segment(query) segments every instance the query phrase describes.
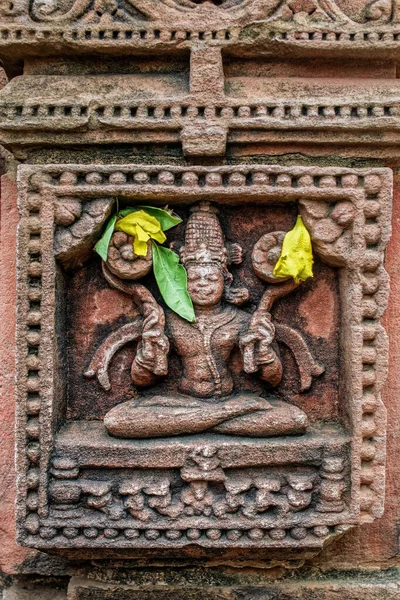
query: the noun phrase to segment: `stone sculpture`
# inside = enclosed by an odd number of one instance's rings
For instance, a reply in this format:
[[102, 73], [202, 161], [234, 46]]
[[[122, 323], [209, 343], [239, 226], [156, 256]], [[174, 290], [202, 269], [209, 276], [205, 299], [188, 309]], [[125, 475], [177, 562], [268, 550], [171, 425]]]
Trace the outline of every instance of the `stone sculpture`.
[[[275, 283], [265, 294], [257, 310], [251, 315], [235, 306], [247, 300], [250, 295], [246, 289], [232, 289], [232, 276], [227, 267], [229, 263], [241, 263], [243, 250], [236, 244], [226, 248], [216, 209], [204, 202], [193, 208], [187, 225], [185, 244], [180, 250], [181, 261], [187, 269], [189, 294], [194, 305], [196, 317], [195, 323], [189, 323], [170, 310], [166, 314], [148, 290], [135, 284], [130, 288], [116, 276], [122, 268], [122, 277], [129, 278], [121, 253], [114, 249], [117, 242], [131, 261], [131, 279], [147, 274], [149, 261], [130, 253], [128, 236], [121, 232], [114, 232], [114, 243], [109, 252], [109, 266], [103, 265], [104, 275], [112, 286], [131, 294], [139, 304], [143, 317], [140, 323], [124, 326], [105, 341], [94, 357], [86, 373], [90, 377], [96, 375], [106, 388], [110, 384], [104, 380], [104, 373], [112, 356], [121, 345], [133, 339], [139, 341], [131, 372], [132, 382], [140, 387], [149, 386], [168, 373], [167, 356], [171, 346], [181, 359], [183, 371], [179, 386], [179, 396], [157, 395], [124, 402], [113, 408], [105, 417], [104, 423], [109, 433], [118, 437], [146, 438], [212, 431], [218, 433], [266, 437], [276, 435], [304, 433], [307, 427], [307, 416], [302, 410], [275, 397], [263, 398], [250, 393], [235, 393], [228, 362], [234, 348], [239, 346], [243, 361], [243, 370], [250, 374], [255, 373], [271, 387], [278, 386], [282, 377], [282, 367], [270, 310], [274, 300], [297, 287], [294, 282], [276, 279], [269, 273], [269, 280]], [[257, 271], [262, 276], [267, 264], [267, 254], [257, 247], [253, 256]], [[319, 375], [325, 370], [311, 359], [311, 375]], [[269, 243], [276, 245], [276, 236], [267, 235]], [[271, 249], [273, 259], [277, 254]], [[305, 356], [310, 355], [305, 347]]]
[[[387, 297], [387, 276], [382, 266], [389, 231], [391, 176], [387, 169], [365, 169], [236, 165], [212, 166], [108, 165], [21, 166], [21, 206], [19, 291], [19, 382], [21, 481], [18, 505], [21, 542], [41, 548], [181, 548], [194, 544], [207, 548], [268, 547], [276, 552], [315, 551], [354, 524], [373, 520], [382, 513], [384, 412], [379, 396], [384, 376], [386, 337], [380, 321]], [[111, 216], [116, 196], [124, 206], [136, 199], [148, 206], [173, 205], [184, 220], [172, 245], [186, 267], [197, 320], [192, 324], [163, 309], [153, 286], [151, 252], [139, 259], [133, 255], [131, 238], [119, 231], [114, 233], [102, 271], [92, 248]], [[299, 213], [311, 236], [315, 262], [314, 278], [297, 288], [292, 279], [275, 279], [273, 272], [285, 235]], [[239, 414], [216, 424], [201, 421], [234, 401]], [[318, 306], [331, 298], [328, 335], [325, 309]], [[221, 319], [222, 324], [213, 334], [207, 327]], [[206, 357], [211, 353], [216, 366], [213, 374]], [[97, 378], [101, 386], [83, 376], [84, 372]], [[61, 368], [67, 347], [68, 370]], [[210, 352], [203, 347], [209, 331]], [[185, 402], [171, 407], [171, 398]], [[190, 356], [190, 347], [202, 350]], [[228, 200], [222, 211], [215, 208]]]
[[[383, 258], [390, 233], [391, 173], [387, 168], [354, 168], [352, 164], [394, 164], [400, 109], [394, 64], [399, 45], [399, 2], [371, 1], [357, 8], [332, 0], [43, 0], [0, 3], [0, 54], [10, 79], [0, 96], [0, 141], [25, 163], [19, 167], [17, 354], [17, 523], [20, 543], [43, 549], [88, 548], [95, 559], [106, 549], [134, 557], [146, 550], [179, 549], [189, 557], [193, 543], [206, 549], [266, 548], [274, 558], [303, 560], [348, 529], [382, 516], [385, 472], [385, 409], [380, 396], [388, 365], [386, 333], [381, 322], [389, 291]], [[181, 262], [186, 266], [197, 322], [185, 321], [163, 308], [152, 285], [152, 256], [134, 257], [129, 236], [115, 232], [102, 271], [92, 249], [111, 216], [116, 196], [122, 204], [173, 205], [186, 222], [177, 232]], [[316, 267], [314, 279], [296, 289], [293, 281], [273, 277], [283, 238], [299, 213], [311, 236]]]

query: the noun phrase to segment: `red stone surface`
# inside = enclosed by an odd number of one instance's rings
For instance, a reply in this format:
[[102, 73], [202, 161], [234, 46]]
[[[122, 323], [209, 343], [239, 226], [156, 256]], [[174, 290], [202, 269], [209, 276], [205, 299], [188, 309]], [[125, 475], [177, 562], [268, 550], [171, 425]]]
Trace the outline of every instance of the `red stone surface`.
[[[176, 27], [175, 13], [160, 22], [161, 36], [158, 24], [151, 27], [150, 36], [137, 36], [137, 42], [128, 36], [122, 41], [123, 36], [115, 35], [104, 44], [101, 36], [96, 43], [90, 31], [75, 43], [75, 51], [88, 52], [88, 68], [63, 62], [63, 44], [56, 47], [61, 49], [59, 58], [50, 60], [48, 65], [44, 66], [43, 55], [55, 53], [54, 43], [43, 29], [50, 26], [38, 19], [32, 32], [28, 30], [31, 41], [26, 41], [26, 9], [36, 3], [26, 3], [20, 17], [19, 3], [15, 3], [16, 14], [4, 15], [0, 0], [0, 20], [12, 25], [23, 23], [15, 38], [4, 30], [0, 40], [0, 52], [5, 45], [4, 55], [13, 63], [18, 57], [25, 58], [25, 75], [45, 75], [64, 76], [54, 87], [54, 92], [44, 99], [42, 109], [31, 112], [31, 101], [42, 97], [42, 89], [46, 88], [42, 80], [31, 87], [24, 77], [15, 79], [2, 101], [4, 105], [16, 103], [6, 128], [0, 132], [2, 141], [20, 158], [27, 157], [28, 164], [32, 158], [28, 154], [34, 145], [38, 150], [43, 143], [48, 148], [55, 140], [59, 149], [66, 143], [71, 150], [74, 144], [128, 144], [144, 142], [148, 144], [143, 154], [157, 152], [157, 144], [166, 143], [177, 144], [181, 139], [185, 153], [189, 155], [199, 151], [205, 154], [224, 154], [226, 136], [229, 131], [228, 161], [238, 161], [251, 156], [253, 160], [268, 163], [282, 160], [282, 164], [299, 161], [303, 164], [311, 164], [315, 160], [318, 164], [368, 166], [391, 166], [399, 164], [398, 126], [400, 113], [396, 75], [398, 56], [392, 42], [397, 41], [398, 3], [381, 0], [339, 0], [335, 2], [316, 0], [296, 0], [272, 3], [278, 8], [278, 30], [282, 25], [281, 18], [295, 20], [295, 29], [278, 42], [267, 28], [267, 37], [277, 48], [286, 46], [284, 62], [281, 56], [274, 57], [268, 46], [261, 46], [257, 41], [257, 47], [241, 57], [235, 46], [236, 29], [224, 37], [226, 45], [221, 62], [213, 44], [211, 59], [209, 53], [195, 52], [200, 44], [194, 35], [190, 41], [192, 68], [189, 78], [189, 46], [182, 43], [179, 31], [175, 42], [182, 47], [175, 58], [166, 52], [166, 60], [154, 58], [152, 43], [159, 44], [159, 38], [164, 44], [166, 25]], [[354, 589], [351, 582], [338, 580], [329, 587], [322, 580], [321, 571], [330, 572], [335, 569], [347, 569], [352, 572], [349, 577], [358, 569], [378, 569], [385, 570], [399, 565], [400, 481], [399, 453], [400, 449], [400, 383], [399, 379], [400, 363], [400, 265], [399, 261], [400, 241], [400, 171], [395, 167], [395, 189], [393, 211], [393, 236], [387, 252], [386, 267], [391, 278], [391, 293], [389, 307], [385, 315], [384, 324], [389, 335], [390, 351], [389, 376], [382, 396], [388, 411], [388, 437], [386, 499], [385, 513], [380, 519], [352, 530], [330, 545], [320, 554], [305, 564], [314, 568], [304, 576], [320, 578], [316, 586], [286, 581], [282, 598], [343, 598], [349, 599], [395, 598], [399, 592], [398, 584], [380, 583], [370, 589], [361, 576], [355, 576]], [[0, 346], [2, 354], [0, 365], [0, 389], [2, 408], [0, 422], [0, 513], [2, 520], [0, 527], [0, 567], [6, 574], [27, 573], [25, 560], [35, 556], [36, 552], [18, 547], [15, 542], [14, 502], [15, 498], [14, 446], [15, 308], [16, 299], [15, 286], [15, 248], [17, 220], [16, 187], [11, 176], [4, 176], [1, 181], [0, 189], [1, 207], [0, 238]], [[120, 379], [120, 387], [114, 387], [115, 397], [94, 391], [95, 387], [89, 382], [80, 384], [81, 375], [87, 363], [87, 357], [102, 337], [109, 330], [133, 316], [134, 312], [128, 299], [101, 283], [90, 265], [74, 275], [70, 284], [71, 307], [69, 328], [71, 345], [70, 384], [74, 392], [75, 404], [70, 403], [68, 416], [72, 418], [100, 418], [123, 391], [131, 392], [129, 377], [129, 365], [132, 359], [133, 347], [125, 349], [119, 355], [120, 360], [112, 365], [111, 378]], [[340, 371], [336, 363], [339, 332], [339, 310], [337, 298], [337, 284], [333, 269], [317, 265], [318, 278], [304, 286], [303, 293], [281, 302], [276, 308], [276, 316], [289, 314], [293, 325], [298, 325], [308, 340], [322, 356], [317, 357], [328, 364], [326, 376], [315, 384], [312, 392], [306, 396], [296, 398], [297, 378], [295, 366], [289, 352], [283, 357], [287, 374], [281, 385], [315, 422], [322, 417], [334, 420], [341, 411], [336, 404], [336, 388], [340, 379]], [[158, 100], [166, 91], [176, 96], [174, 101], [178, 107], [184, 95], [191, 94], [189, 104], [202, 107], [207, 120], [210, 114], [210, 103], [220, 97], [224, 106], [234, 102], [240, 105], [241, 120], [239, 129], [230, 119], [221, 119], [222, 127], [215, 129], [184, 127], [180, 138], [174, 115], [179, 113], [175, 105], [165, 128], [156, 133], [149, 127], [149, 119], [143, 118], [143, 123], [134, 133], [116, 118], [116, 127], [104, 128], [94, 108], [104, 101], [107, 111], [116, 109], [115, 118], [121, 110], [119, 103], [124, 96], [136, 98], [135, 93], [152, 98], [142, 114], [149, 110], [159, 115], [163, 108]], [[110, 75], [118, 61], [110, 68], [106, 63], [95, 65], [95, 52], [90, 53], [94, 43], [114, 52], [119, 60], [124, 53], [129, 53], [141, 43], [146, 56], [138, 71], [145, 73], [147, 83], [142, 90], [136, 91], [137, 79], [129, 85], [129, 77], [122, 77], [123, 83], [121, 87], [110, 85]], [[76, 132], [62, 127], [56, 133], [50, 128], [47, 109], [68, 97], [72, 97], [71, 104], [87, 117], [90, 127], [76, 128]], [[248, 573], [262, 578], [266, 591], [239, 591], [238, 596], [232, 591], [232, 597], [263, 598], [272, 595], [281, 598], [279, 591], [267, 589], [267, 581], [275, 576], [260, 562], [260, 569], [234, 569], [241, 562], [238, 552], [231, 554], [230, 562], [232, 567], [214, 569], [214, 573], [239, 572], [244, 581]], [[277, 111], [281, 115], [277, 120], [277, 131], [269, 123], [269, 116], [260, 117], [257, 124], [260, 130], [252, 129], [247, 121], [247, 112], [251, 115], [250, 104], [258, 96], [288, 103], [284, 111]], [[340, 24], [343, 15], [335, 16], [325, 24], [328, 31], [328, 37], [315, 36], [316, 21], [307, 15], [317, 6], [337, 6], [357, 23]], [[259, 234], [259, 230], [243, 227], [243, 217], [229, 223], [228, 237], [236, 241], [241, 235], [250, 247]], [[76, 68], [82, 75], [79, 89], [82, 99], [77, 100], [75, 90], [69, 91], [68, 82]], [[57, 150], [50, 149], [48, 153], [36, 158], [38, 162], [63, 162], [64, 156]], [[194, 597], [188, 589], [175, 597], [205, 599], [207, 583], [201, 582]], [[6, 593], [3, 600], [32, 600], [37, 597], [17, 590], [15, 595]], [[71, 24], [50, 24], [52, 32], [57, 34], [61, 33], [70, 45], [67, 33]], [[358, 28], [358, 22], [364, 22], [368, 15], [367, 6], [375, 7], [378, 12], [376, 23], [368, 23]], [[69, 599], [88, 598], [84, 592], [77, 592], [80, 582], [71, 582]], [[85, 31], [91, 18], [98, 19], [91, 12], [98, 6], [108, 2], [88, 3], [88, 10], [84, 18], [90, 17], [83, 24]], [[151, 76], [151, 72], [162, 71], [169, 62], [165, 83], [159, 83]], [[220, 12], [218, 27], [236, 23], [236, 15], [231, 21]], [[309, 112], [308, 131], [303, 133], [297, 122], [306, 123], [302, 108]], [[180, 30], [191, 29], [190, 17], [184, 16], [179, 24]], [[247, 282], [259, 295], [262, 284], [256, 278]], [[277, 216], [273, 227], [287, 229], [287, 222]], [[29, 57], [30, 44], [41, 44], [36, 51], [38, 58]], [[172, 379], [176, 379], [180, 368], [178, 363], [171, 365]], [[164, 578], [169, 566], [161, 566], [163, 587], [172, 571]], [[131, 0], [131, 4], [158, 5], [145, 0]], [[163, 590], [154, 592], [161, 599], [175, 593], [169, 589], [164, 597]], [[81, 554], [82, 560], [77, 569], [83, 569], [79, 575], [85, 576], [83, 562], [88, 556]], [[6, 79], [0, 67], [0, 90], [6, 83]], [[143, 597], [142, 591], [132, 593], [128, 590], [129, 598]], [[377, 29], [370, 36], [363, 31], [370, 26]], [[159, 5], [174, 5], [174, 0], [162, 0]], [[204, 4], [207, 11], [214, 2], [192, 1]], [[145, 556], [134, 566], [147, 566]], [[248, 4], [239, 0], [234, 0], [232, 4], [237, 6]], [[282, 567], [281, 574], [284, 579], [290, 572]], [[205, 18], [200, 25], [206, 30], [209, 22]], [[245, 272], [237, 270], [238, 278], [245, 279]], [[389, 30], [382, 39], [380, 32], [382, 27]], [[248, 567], [254, 567], [257, 559], [252, 557]], [[175, 0], [175, 4], [188, 4], [188, 0]], [[388, 119], [383, 117], [384, 105], [386, 112], [392, 113]], [[222, 559], [218, 556], [213, 565], [221, 565]], [[251, 18], [258, 20], [260, 15], [254, 11]], [[348, 108], [353, 101], [356, 115]], [[291, 119], [286, 119], [286, 109], [292, 113]], [[195, 550], [193, 563], [200, 559]], [[257, 29], [248, 29], [247, 33], [256, 34]], [[31, 129], [32, 118], [35, 122], [36, 130]], [[10, 2], [9, 11], [14, 11], [14, 4]], [[332, 114], [333, 107], [338, 108], [338, 114]], [[127, 375], [124, 381], [120, 376], [122, 371]], [[122, 570], [122, 561], [114, 568]], [[93, 594], [89, 596], [99, 598], [104, 594]], [[0, 151], [0, 174], [2, 167], [2, 155]], [[231, 39], [232, 52], [226, 42]], [[92, 578], [95, 567], [93, 563], [90, 574]], [[259, 0], [251, 0], [250, 4], [254, 6]], [[59, 119], [51, 120], [59, 127]], [[225, 86], [222, 77], [222, 68], [225, 74]], [[95, 160], [104, 160], [98, 153]], [[102, 577], [108, 577], [110, 573], [103, 572]], [[329, 375], [328, 388], [324, 382]], [[118, 29], [119, 23], [113, 23], [113, 27]], [[111, 594], [113, 598], [126, 596]], [[282, 27], [286, 31], [287, 25], [286, 20]], [[58, 35], [54, 35], [52, 40], [59, 40]], [[231, 592], [227, 590], [226, 597], [231, 597]], [[105, 74], [105, 80], [101, 80], [100, 74]], [[249, 221], [254, 222], [250, 214], [248, 210]], [[169, 77], [177, 70], [180, 74]], [[61, 2], [64, 8], [70, 3]], [[106, 589], [106, 599], [111, 597]], [[64, 123], [71, 122], [72, 115]], [[76, 557], [73, 550], [69, 556]], [[55, 599], [58, 593], [49, 596]], [[284, 79], [290, 79], [290, 83], [285, 83]], [[326, 94], [331, 97], [325, 102]], [[313, 31], [309, 37], [306, 31]], [[302, 566], [300, 558], [297, 566]], [[276, 28], [275, 21], [271, 27]], [[221, 597], [218, 591], [215, 596]]]
[[14, 510], [15, 494], [14, 447], [14, 424], [15, 330], [16, 278], [16, 256], [15, 252], [18, 215], [17, 206], [17, 191], [15, 183], [10, 176], [5, 175], [1, 177], [0, 190], [1, 206], [0, 239], [1, 243], [0, 262], [0, 343], [2, 358], [0, 362], [0, 394], [1, 398], [0, 443], [0, 512], [1, 516], [0, 535], [1, 542], [0, 557], [0, 568], [7, 573], [14, 573], [25, 559], [34, 553], [30, 550], [17, 546], [16, 541]]

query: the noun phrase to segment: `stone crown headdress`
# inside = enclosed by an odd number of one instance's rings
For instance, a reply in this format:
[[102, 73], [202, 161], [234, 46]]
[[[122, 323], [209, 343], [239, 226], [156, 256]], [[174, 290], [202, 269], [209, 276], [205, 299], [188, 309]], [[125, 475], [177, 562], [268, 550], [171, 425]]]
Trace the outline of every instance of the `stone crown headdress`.
[[185, 244], [180, 250], [180, 254], [181, 262], [186, 266], [193, 264], [214, 264], [225, 270], [228, 263], [228, 252], [225, 246], [224, 236], [217, 216], [218, 210], [211, 206], [209, 202], [202, 202], [193, 208], [187, 223], [185, 237]]
[[229, 264], [240, 264], [243, 259], [243, 252], [241, 246], [235, 243], [225, 245], [225, 240], [218, 217], [218, 209], [214, 207], [208, 202], [202, 202], [193, 208], [187, 223], [185, 237], [185, 245], [180, 248], [180, 259], [185, 267], [192, 265], [215, 265], [220, 268], [224, 276], [225, 283], [224, 296], [227, 301], [233, 304], [239, 305], [247, 301], [250, 296], [247, 288], [231, 288], [233, 277], [228, 268]]

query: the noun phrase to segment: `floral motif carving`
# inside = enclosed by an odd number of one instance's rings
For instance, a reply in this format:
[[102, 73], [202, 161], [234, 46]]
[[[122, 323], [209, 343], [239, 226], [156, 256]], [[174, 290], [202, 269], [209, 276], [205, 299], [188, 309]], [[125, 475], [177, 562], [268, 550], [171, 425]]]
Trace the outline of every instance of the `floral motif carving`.
[[308, 20], [312, 22], [328, 22], [332, 21], [341, 22], [345, 22], [349, 20], [340, 10], [333, 0], [287, 0], [281, 4], [272, 18], [278, 18], [289, 21], [299, 19], [303, 21]]
[[131, 516], [130, 528], [140, 527], [144, 524], [161, 525], [172, 520], [195, 524], [193, 517], [203, 516], [208, 518], [209, 526], [222, 527], [225, 520], [235, 515], [254, 520], [260, 515], [277, 515], [288, 519], [291, 513], [300, 513], [309, 509], [313, 498], [317, 500], [319, 512], [341, 512], [345, 507], [342, 496], [346, 486], [342, 474], [339, 482], [336, 478], [335, 489], [324, 482], [320, 484], [320, 477], [316, 470], [269, 470], [257, 469], [242, 471], [236, 468], [225, 473], [222, 469], [219, 481], [222, 485], [216, 485], [219, 479], [196, 478], [189, 480], [181, 474], [182, 482], [172, 473], [165, 474], [149, 471], [133, 472], [131, 479], [116, 483], [111, 480], [101, 481], [79, 478], [72, 480], [58, 480], [50, 483], [50, 513], [54, 519], [64, 515], [68, 520], [86, 518], [98, 511], [114, 521]]
[[[153, 8], [150, 3], [140, 0], [128, 0], [123, 4], [116, 0], [77, 0], [71, 1], [66, 5], [58, 0], [34, 0], [31, 7], [31, 16], [38, 21], [73, 21], [85, 15], [84, 20], [95, 21], [96, 17], [102, 18], [104, 14], [116, 20], [137, 19], [141, 20], [149, 18], [155, 21], [160, 21], [160, 3], [167, 19], [170, 19], [177, 15], [201, 15], [208, 20], [227, 17], [233, 23], [239, 20], [248, 20], [249, 13], [254, 20], [267, 19], [276, 19], [291, 20], [299, 18], [308, 18], [312, 21], [334, 21], [345, 22], [349, 19], [343, 14], [333, 0], [286, 0], [281, 4], [271, 0], [267, 2], [259, 0], [162, 0], [158, 4], [157, 8]], [[374, 14], [378, 11], [385, 10], [379, 6], [371, 9], [368, 13]], [[131, 17], [128, 10], [132, 12]]]
[[55, 224], [58, 226], [56, 230], [54, 244], [55, 256], [66, 264], [70, 259], [70, 257], [78, 252], [82, 258], [91, 252], [93, 245], [103, 226], [104, 219], [108, 217], [110, 213], [112, 205], [112, 200], [108, 199], [104, 200], [99, 200], [82, 205], [78, 199], [72, 197], [58, 201], [55, 206]]
[[208, 2], [216, 6], [220, 6], [224, 8], [231, 8], [235, 6], [244, 2], [244, 0], [168, 0], [164, 0], [165, 4], [175, 4], [183, 7], [192, 8], [198, 5], [203, 4]]

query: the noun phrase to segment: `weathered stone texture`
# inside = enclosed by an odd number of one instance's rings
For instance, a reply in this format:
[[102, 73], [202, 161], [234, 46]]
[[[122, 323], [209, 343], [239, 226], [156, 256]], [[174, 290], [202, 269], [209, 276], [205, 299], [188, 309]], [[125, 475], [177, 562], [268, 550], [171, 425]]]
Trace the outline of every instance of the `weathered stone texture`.
[[313, 582], [298, 580], [294, 582], [282, 584], [278, 583], [257, 587], [230, 587], [210, 588], [206, 585], [201, 589], [195, 589], [190, 586], [184, 590], [179, 588], [166, 590], [159, 588], [147, 589], [143, 588], [139, 589], [131, 586], [95, 583], [88, 580], [73, 579], [70, 584], [68, 592], [68, 600], [171, 600], [175, 599], [180, 600], [305, 600], [330, 600], [334, 598], [338, 600], [394, 600], [398, 598], [400, 593], [400, 584], [395, 581], [389, 583], [377, 581], [359, 582], [350, 582], [345, 580]]
[[65, 590], [58, 590], [56, 584], [46, 586], [38, 585], [28, 582], [21, 584], [17, 583], [8, 588], [5, 589], [3, 595], [3, 600], [67, 600], [67, 594]]
[[[0, 175], [1, 222], [0, 231], [0, 387], [2, 407], [0, 457], [1, 568], [4, 573], [4, 600], [112, 600], [145, 599], [307, 600], [399, 598], [400, 450], [400, 320], [400, 169], [399, 0], [32, 0], [0, 1]], [[167, 309], [152, 274], [156, 260], [147, 241], [147, 255], [138, 259], [131, 232], [114, 231], [102, 263], [92, 250], [114, 210], [136, 204], [162, 207], [169, 203], [183, 220], [167, 237], [189, 279], [188, 292], [196, 322], [185, 321]], [[300, 284], [274, 274], [284, 239], [300, 215], [309, 233], [314, 253], [314, 278]]]
[[400, 491], [399, 467], [397, 457], [400, 450], [400, 407], [397, 400], [399, 396], [399, 381], [396, 374], [400, 366], [400, 350], [398, 337], [395, 333], [399, 324], [400, 286], [399, 280], [400, 274], [398, 257], [400, 238], [400, 191], [399, 171], [396, 167], [394, 179], [394, 193], [392, 227], [393, 231], [388, 247], [386, 258], [386, 265], [391, 281], [391, 291], [389, 299], [388, 308], [383, 320], [389, 333], [389, 370], [388, 379], [384, 387], [382, 396], [387, 410], [387, 442], [389, 450], [387, 456], [385, 510], [383, 516], [376, 522], [349, 532], [339, 543], [328, 547], [315, 560], [315, 564], [324, 568], [344, 568], [350, 564], [360, 564], [367, 566], [384, 568], [399, 563], [399, 541], [398, 524], [400, 520], [400, 503], [398, 499]]
[[[389, 237], [391, 174], [385, 169], [365, 170], [265, 167], [198, 167], [194, 169], [130, 166], [106, 167], [70, 165], [66, 171], [57, 166], [20, 168], [21, 212], [19, 264], [18, 404], [20, 408], [18, 469], [21, 474], [18, 507], [20, 539], [39, 548], [72, 547], [182, 547], [194, 542], [210, 547], [320, 548], [331, 534], [341, 535], [352, 523], [371, 521], [383, 512], [385, 411], [380, 401], [380, 390], [385, 377], [386, 337], [379, 321], [387, 302], [387, 277], [382, 267], [383, 251]], [[63, 233], [66, 248], [58, 257], [62, 264], [80, 264], [86, 237], [91, 244], [92, 229], [88, 224], [96, 223], [98, 196], [109, 199], [129, 191], [145, 202], [180, 198], [225, 200], [232, 198], [236, 204], [249, 197], [293, 203], [300, 193], [300, 211], [311, 235], [317, 257], [335, 267], [343, 267], [340, 281], [342, 312], [341, 358], [349, 365], [342, 377], [347, 397], [342, 411], [351, 415], [353, 445], [351, 459], [346, 448], [349, 438], [331, 422], [326, 431], [317, 427], [303, 438], [285, 437], [279, 427], [282, 419], [286, 427], [294, 427], [278, 401], [268, 434], [260, 433], [261, 416], [245, 427], [238, 422], [239, 435], [259, 435], [254, 444], [230, 437], [169, 439], [175, 433], [202, 433], [202, 429], [194, 423], [177, 432], [164, 414], [165, 439], [160, 442], [119, 441], [104, 435], [102, 422], [73, 421], [55, 436], [52, 432], [52, 415], [60, 415], [65, 400], [57, 374], [57, 348], [53, 330], [64, 309], [56, 300], [53, 265], [53, 201], [59, 210], [65, 196], [83, 199], [88, 209], [71, 215], [72, 222], [55, 230], [56, 252], [58, 236]], [[277, 321], [277, 338], [292, 349], [300, 372], [300, 392], [305, 392], [325, 369], [315, 361], [297, 331]], [[289, 473], [270, 481], [262, 469], [245, 478], [239, 467], [272, 467], [286, 463], [319, 468], [320, 472]], [[153, 437], [157, 429], [144, 430], [148, 408], [138, 420], [144, 435], [116, 431], [111, 415], [123, 408], [123, 404], [105, 416], [105, 425], [115, 437]], [[177, 485], [172, 471], [160, 477], [155, 469], [180, 468], [182, 479], [191, 483], [180, 495], [172, 491]], [[204, 384], [196, 388], [196, 366], [186, 368], [187, 392], [201, 397]], [[110, 387], [96, 355], [87, 369], [106, 389]], [[132, 471], [133, 481], [114, 479], [112, 468], [135, 467], [151, 472]], [[103, 271], [111, 286], [134, 296], [136, 287], [113, 279]], [[188, 241], [181, 251], [182, 261], [198, 261]], [[353, 485], [348, 501], [349, 475], [357, 473], [361, 462], [360, 488]], [[80, 479], [80, 471], [103, 468], [102, 483], [96, 481], [96, 471]], [[226, 496], [206, 487], [225, 480]], [[259, 292], [267, 305], [275, 292], [271, 287]], [[275, 432], [282, 437], [266, 441], [276, 418]], [[231, 417], [240, 416], [238, 395]], [[289, 485], [288, 500], [276, 494]], [[247, 491], [257, 489], [254, 507]], [[97, 352], [109, 363], [103, 344]], [[131, 340], [138, 336], [133, 320]], [[195, 342], [195, 333], [182, 336]], [[276, 505], [278, 514], [265, 512]], [[312, 488], [318, 474], [319, 487]], [[290, 497], [295, 504], [291, 514]]]

